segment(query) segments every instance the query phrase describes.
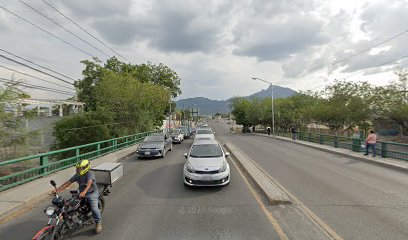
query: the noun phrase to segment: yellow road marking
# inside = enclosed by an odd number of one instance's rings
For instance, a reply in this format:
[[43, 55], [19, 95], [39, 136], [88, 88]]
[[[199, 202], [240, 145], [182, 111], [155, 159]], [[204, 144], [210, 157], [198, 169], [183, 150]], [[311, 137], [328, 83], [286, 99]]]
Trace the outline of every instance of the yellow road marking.
[[232, 145], [236, 148], [250, 161], [256, 166], [274, 183], [291, 198], [294, 203], [314, 222], [328, 234], [332, 239], [339, 240], [345, 240], [341, 237], [331, 228], [313, 212], [308, 208], [297, 198], [292, 194], [276, 180], [262, 168], [255, 162], [245, 154], [237, 147], [233, 144]]
[[261, 198], [255, 190], [250, 184], [248, 180], [247, 180], [245, 176], [235, 162], [236, 161], [231, 161], [234, 165], [243, 179], [249, 189], [256, 200], [259, 204], [264, 213], [267, 217], [270, 222], [276, 231], [279, 236], [281, 240], [289, 240], [289, 239], [284, 232], [278, 222], [273, 216], [272, 214], [266, 207], [262, 201]]
[[1, 219], [0, 220], [0, 225], [1, 225], [20, 216], [31, 210], [32, 210], [33, 207], [31, 206], [24, 206], [19, 209], [20, 210], [15, 211], [12, 213], [8, 215]]

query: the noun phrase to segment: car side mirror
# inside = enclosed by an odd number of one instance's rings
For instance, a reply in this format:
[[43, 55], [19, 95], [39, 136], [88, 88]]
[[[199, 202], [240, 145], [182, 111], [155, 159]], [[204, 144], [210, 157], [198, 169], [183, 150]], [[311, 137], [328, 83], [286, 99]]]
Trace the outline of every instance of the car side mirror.
[[184, 153], [183, 155], [187, 160], [188, 156], [188, 153]]
[[56, 188], [56, 182], [54, 180], [50, 180], [50, 184], [55, 188]]
[[225, 152], [225, 157], [231, 156], [230, 155], [230, 153], [229, 152]]

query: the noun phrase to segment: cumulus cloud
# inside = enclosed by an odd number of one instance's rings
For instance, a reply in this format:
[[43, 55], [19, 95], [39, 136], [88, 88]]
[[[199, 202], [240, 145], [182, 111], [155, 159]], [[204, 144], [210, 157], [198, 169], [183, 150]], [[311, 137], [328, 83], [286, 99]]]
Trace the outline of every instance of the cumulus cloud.
[[[250, 82], [251, 77], [260, 77], [289, 86], [297, 90], [307, 88], [326, 79], [332, 79], [370, 68], [365, 74], [374, 75], [400, 67], [407, 67], [408, 60], [404, 59], [391, 66], [383, 68], [372, 68], [383, 63], [408, 54], [408, 34], [395, 39], [384, 45], [390, 47], [374, 53], [369, 51], [337, 64], [335, 62], [349, 57], [404, 30], [403, 23], [408, 22], [408, 2], [403, 0], [390, 0], [368, 1], [364, 4], [347, 1], [333, 8], [334, 0], [290, 0], [211, 0], [205, 1], [169, 0], [86, 0], [55, 1], [46, 0], [55, 6], [135, 64], [148, 61], [161, 62], [174, 68], [182, 79], [182, 97], [207, 96], [217, 99], [223, 99], [236, 95], [248, 95], [264, 87], [262, 83]], [[82, 68], [80, 61], [89, 57], [69, 46], [7, 13], [0, 9], [0, 45], [15, 53], [76, 78], [80, 77]], [[8, 1], [7, 7], [76, 46], [104, 60], [107, 58], [17, 1]], [[27, 2], [94, 45], [113, 56], [114, 53], [84, 33], [39, 0]], [[0, 71], [1, 76], [10, 76], [10, 72]]]

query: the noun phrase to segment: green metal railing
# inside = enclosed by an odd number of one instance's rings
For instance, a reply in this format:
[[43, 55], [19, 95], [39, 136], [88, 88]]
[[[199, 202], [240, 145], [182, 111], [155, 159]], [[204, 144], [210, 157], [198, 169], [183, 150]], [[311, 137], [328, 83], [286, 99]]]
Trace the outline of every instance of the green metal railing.
[[145, 137], [156, 132], [152, 131], [107, 140], [59, 150], [49, 152], [6, 161], [0, 162], [0, 168], [9, 170], [10, 174], [0, 177], [0, 191], [2, 191], [47, 175], [70, 167], [76, 164], [79, 160], [86, 159], [92, 160], [107, 154], [123, 149], [141, 142]]
[[[297, 139], [300, 140], [316, 143], [324, 145], [332, 146], [336, 148], [344, 148], [349, 149], [356, 152], [363, 152], [366, 150], [361, 146], [365, 144], [365, 139], [332, 135], [314, 133], [306, 132], [297, 132]], [[376, 148], [376, 154], [384, 158], [388, 157], [397, 159], [406, 160], [408, 161], [408, 144], [393, 142], [377, 141]], [[275, 132], [275, 135], [280, 136], [291, 138], [291, 132]]]

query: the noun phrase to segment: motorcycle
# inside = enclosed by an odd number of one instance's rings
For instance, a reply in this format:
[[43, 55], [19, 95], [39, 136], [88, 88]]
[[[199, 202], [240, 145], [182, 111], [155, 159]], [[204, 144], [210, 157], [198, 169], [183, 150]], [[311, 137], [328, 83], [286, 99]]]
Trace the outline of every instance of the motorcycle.
[[[49, 218], [47, 226], [40, 230], [31, 240], [58, 240], [71, 233], [82, 228], [93, 224], [92, 212], [86, 198], [79, 198], [79, 190], [74, 191], [70, 191], [71, 197], [67, 199], [55, 193], [51, 205], [44, 209], [44, 212]], [[105, 205], [104, 195], [105, 196], [109, 195], [110, 191], [109, 186], [97, 184], [99, 192], [98, 206], [102, 215]], [[57, 185], [53, 179], [49, 183], [56, 189]]]

